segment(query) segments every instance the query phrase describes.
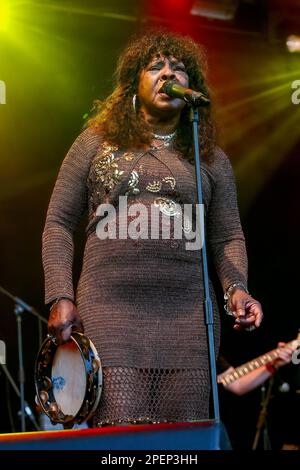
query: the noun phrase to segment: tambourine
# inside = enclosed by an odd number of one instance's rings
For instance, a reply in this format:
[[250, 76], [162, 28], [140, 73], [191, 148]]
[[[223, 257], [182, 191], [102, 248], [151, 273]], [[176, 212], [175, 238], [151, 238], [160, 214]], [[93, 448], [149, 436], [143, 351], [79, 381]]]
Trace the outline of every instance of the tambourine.
[[94, 345], [88, 337], [75, 331], [67, 343], [57, 346], [53, 337], [47, 337], [40, 349], [36, 360], [34, 376], [37, 402], [53, 424], [61, 423], [67, 428], [72, 427], [75, 423], [79, 424], [89, 419], [96, 410], [102, 393], [103, 377], [100, 358]]

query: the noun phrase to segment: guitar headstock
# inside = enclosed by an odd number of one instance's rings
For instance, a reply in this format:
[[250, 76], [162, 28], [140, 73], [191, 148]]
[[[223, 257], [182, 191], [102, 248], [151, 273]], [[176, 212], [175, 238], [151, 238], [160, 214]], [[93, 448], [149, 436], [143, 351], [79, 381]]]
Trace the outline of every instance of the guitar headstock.
[[294, 350], [298, 349], [300, 346], [300, 330], [299, 328], [297, 338], [293, 341], [291, 345]]

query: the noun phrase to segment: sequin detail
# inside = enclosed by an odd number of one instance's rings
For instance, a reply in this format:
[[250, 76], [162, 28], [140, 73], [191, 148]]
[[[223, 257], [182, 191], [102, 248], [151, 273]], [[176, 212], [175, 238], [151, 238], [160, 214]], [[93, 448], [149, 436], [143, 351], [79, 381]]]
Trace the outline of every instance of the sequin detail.
[[176, 185], [176, 181], [174, 177], [170, 176], [166, 176], [168, 177], [164, 177], [161, 181], [158, 179], [154, 180], [151, 182], [147, 184], [146, 189], [147, 191], [155, 193], [155, 192], [159, 192], [162, 188], [163, 187], [163, 183], [165, 183], [170, 186], [171, 189], [174, 190]]
[[173, 200], [169, 198], [163, 197], [159, 197], [161, 198], [156, 198], [154, 201], [154, 206], [159, 208], [160, 211], [166, 215], [172, 217], [179, 216], [181, 213], [180, 205], [178, 204]]
[[187, 215], [182, 213], [181, 208], [181, 206], [173, 200], [169, 198], [164, 197], [160, 197], [155, 199], [153, 203], [155, 207], [157, 207], [161, 212], [167, 216], [177, 218], [182, 218], [183, 220], [182, 224], [182, 228], [185, 233], [190, 233], [192, 229], [192, 224], [190, 219]]
[[125, 152], [123, 155], [124, 159], [127, 161], [132, 161], [134, 157], [134, 153], [132, 152]]
[[118, 169], [118, 164], [114, 160], [114, 154], [106, 156], [99, 161], [95, 165], [95, 170], [97, 177], [97, 181], [100, 181], [102, 183], [104, 188], [110, 190], [114, 188], [117, 183], [121, 180], [124, 171]]
[[140, 191], [137, 187], [137, 186], [139, 182], [139, 175], [137, 171], [135, 170], [133, 170], [130, 175], [127, 188], [126, 187], [125, 195], [129, 195], [131, 194], [135, 195], [140, 193]]
[[170, 186], [172, 190], [175, 189], [176, 183], [176, 182], [175, 178], [171, 176], [166, 176], [168, 177], [164, 177], [162, 181], [165, 182], [170, 185]]
[[154, 420], [148, 417], [143, 417], [141, 418], [135, 418], [137, 419], [130, 418], [126, 418], [121, 420], [111, 421], [109, 420], [97, 422], [97, 427], [115, 426], [126, 425], [131, 425], [154, 424], [169, 423], [172, 421], [164, 420]]
[[97, 159], [94, 167], [96, 176], [96, 181], [101, 182], [103, 186], [106, 190], [110, 190], [114, 188], [117, 183], [121, 180], [124, 173], [124, 171], [118, 169], [118, 164], [115, 160], [115, 156], [113, 152], [118, 150], [118, 146], [112, 146], [104, 142], [101, 153]]
[[146, 189], [147, 191], [155, 193], [160, 191], [162, 187], [162, 183], [158, 180], [153, 180], [153, 182], [147, 184]]

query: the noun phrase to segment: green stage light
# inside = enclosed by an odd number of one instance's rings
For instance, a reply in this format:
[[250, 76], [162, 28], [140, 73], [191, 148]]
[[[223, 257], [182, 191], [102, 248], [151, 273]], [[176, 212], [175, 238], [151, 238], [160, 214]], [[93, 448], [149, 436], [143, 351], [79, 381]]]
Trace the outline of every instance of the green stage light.
[[9, 2], [5, 0], [1, 0], [0, 7], [0, 32], [5, 31], [8, 29], [9, 22], [10, 12]]

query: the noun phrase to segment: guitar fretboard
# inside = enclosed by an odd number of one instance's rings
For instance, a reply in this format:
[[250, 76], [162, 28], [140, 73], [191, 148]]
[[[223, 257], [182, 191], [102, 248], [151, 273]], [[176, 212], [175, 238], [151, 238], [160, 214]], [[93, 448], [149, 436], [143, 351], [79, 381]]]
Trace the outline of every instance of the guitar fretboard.
[[[220, 378], [220, 383], [226, 386], [254, 370], [258, 368], [274, 361], [278, 357], [279, 351], [283, 348], [277, 348], [248, 362], [238, 367], [233, 371]], [[284, 347], [292, 347], [295, 349], [297, 348], [298, 344], [297, 340], [293, 340], [285, 345]]]

